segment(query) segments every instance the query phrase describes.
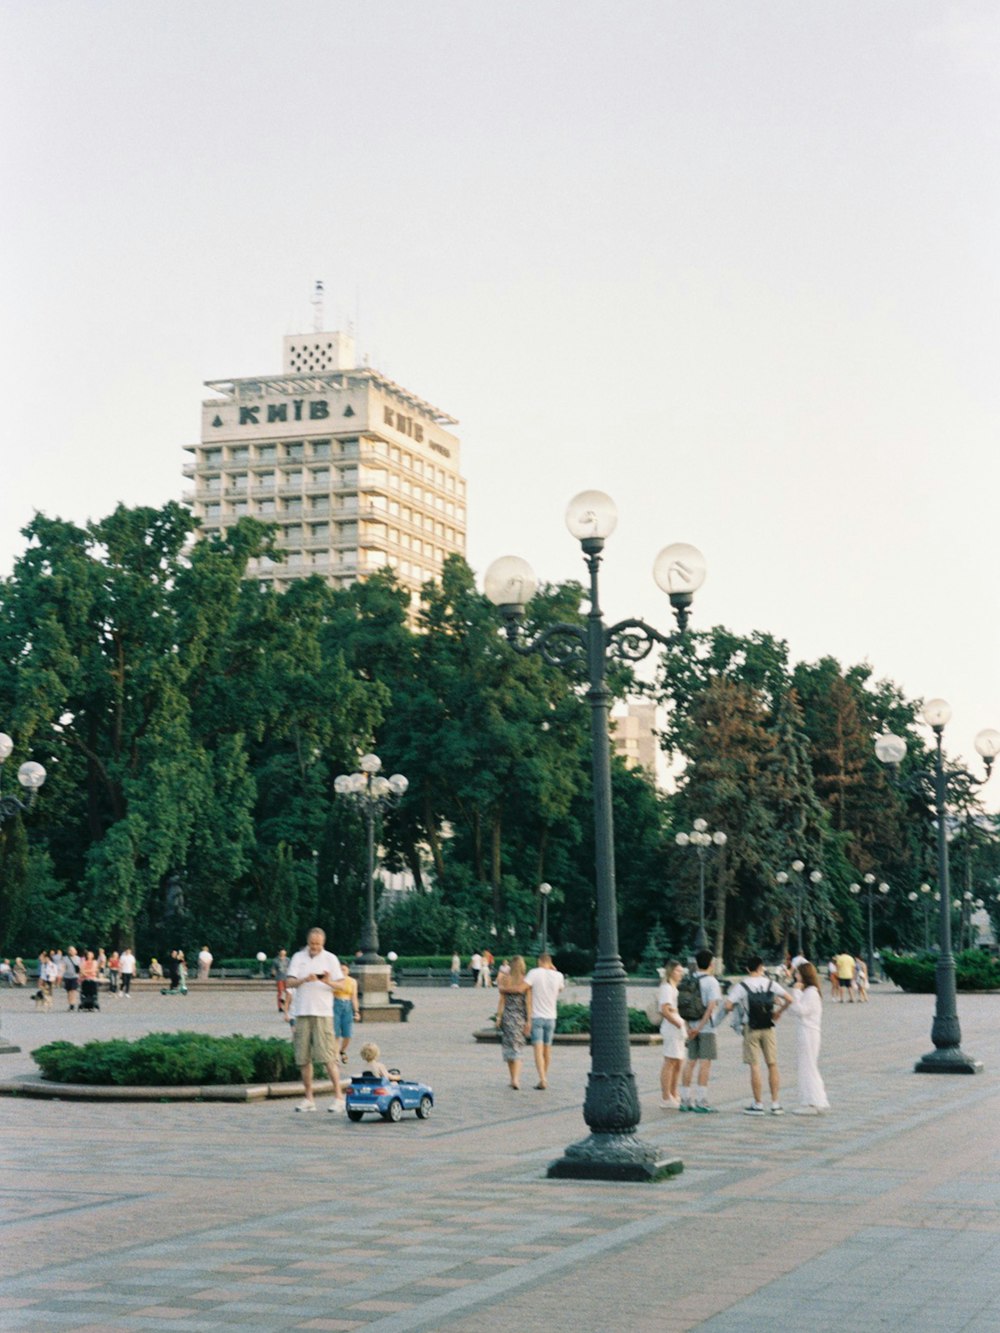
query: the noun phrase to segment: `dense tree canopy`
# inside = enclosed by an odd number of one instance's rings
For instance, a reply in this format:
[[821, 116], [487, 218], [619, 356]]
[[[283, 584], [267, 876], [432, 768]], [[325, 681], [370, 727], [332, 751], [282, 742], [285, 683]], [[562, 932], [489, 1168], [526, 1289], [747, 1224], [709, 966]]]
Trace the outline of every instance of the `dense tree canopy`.
[[[592, 949], [595, 925], [589, 712], [582, 684], [536, 658], [515, 655], [463, 560], [449, 559], [439, 584], [427, 584], [414, 624], [407, 595], [386, 571], [345, 591], [305, 578], [280, 594], [243, 577], [248, 558], [272, 550], [270, 529], [245, 519], [222, 538], [196, 540], [191, 513], [173, 502], [160, 509], [119, 507], [109, 518], [82, 527], [38, 514], [27, 528], [28, 547], [0, 588], [0, 725], [17, 741], [13, 767], [29, 754], [45, 763], [50, 777], [31, 816], [9, 820], [0, 833], [0, 951], [27, 954], [57, 943], [137, 944], [142, 955], [209, 942], [216, 956], [274, 952], [318, 919], [342, 950], [358, 942], [365, 875], [365, 840], [357, 815], [334, 797], [334, 779], [372, 748], [411, 785], [378, 832], [386, 866], [411, 871], [417, 891], [383, 920], [383, 946], [425, 953], [492, 941], [496, 952], [533, 949], [539, 939], [541, 881], [550, 881], [549, 938], [564, 948]], [[911, 774], [928, 760], [913, 726], [914, 704], [863, 665], [789, 663], [787, 646], [762, 631], [743, 638], [723, 628], [688, 634], [665, 654], [655, 687], [667, 710], [663, 741], [679, 772], [675, 792], [661, 795], [645, 774], [614, 761], [613, 784], [621, 945], [628, 963], [663, 947], [688, 948], [697, 919], [697, 864], [673, 839], [698, 816], [727, 833], [726, 847], [708, 862], [708, 913], [715, 950], [734, 963], [751, 947], [774, 955], [790, 945], [798, 886], [778, 879], [796, 857], [823, 872], [801, 901], [807, 941], [814, 952], [862, 945], [863, 913], [848, 886], [870, 871], [893, 886], [876, 926], [878, 940], [899, 947], [923, 943], [925, 899], [908, 899], [934, 872], [932, 816], [925, 791], [893, 787], [873, 756], [872, 739], [886, 727], [907, 733]], [[999, 867], [995, 823], [983, 816], [972, 787], [955, 777], [956, 881], [996, 911]], [[581, 587], [569, 583], [543, 588], [528, 609], [530, 630], [580, 618]], [[611, 688], [622, 697], [634, 682], [616, 673]]]

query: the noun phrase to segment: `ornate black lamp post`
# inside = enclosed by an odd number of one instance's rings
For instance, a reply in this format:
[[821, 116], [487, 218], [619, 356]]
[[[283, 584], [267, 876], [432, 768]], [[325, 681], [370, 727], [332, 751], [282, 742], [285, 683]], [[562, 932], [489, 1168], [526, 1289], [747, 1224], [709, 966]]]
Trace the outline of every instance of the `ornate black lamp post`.
[[865, 893], [867, 902], [867, 951], [866, 962], [869, 980], [874, 980], [873, 914], [876, 886], [879, 894], [886, 895], [890, 892], [890, 885], [885, 881], [877, 882], [877, 877], [871, 872], [864, 874], [864, 889], [857, 882], [850, 884], [849, 891], [856, 896]]
[[[0, 825], [20, 813], [26, 813], [31, 807], [38, 791], [46, 780], [46, 770], [41, 764], [29, 760], [20, 766], [17, 776], [24, 793], [23, 801], [13, 794], [4, 795], [0, 789]], [[2, 779], [3, 766], [13, 750], [14, 744], [10, 736], [0, 732], [0, 779]]]
[[[933, 793], [937, 830], [939, 913], [939, 952], [936, 964], [936, 1007], [931, 1034], [935, 1049], [922, 1057], [915, 1065], [915, 1073], [958, 1073], [969, 1074], [981, 1072], [982, 1064], [961, 1051], [961, 1034], [957, 1010], [955, 971], [951, 932], [951, 900], [947, 830], [947, 801], [949, 774], [945, 769], [943, 754], [943, 731], [951, 716], [951, 707], [943, 699], [932, 699], [922, 709], [923, 721], [933, 729], [936, 745], [933, 773], [919, 772], [914, 776], [922, 787], [930, 784]], [[981, 785], [989, 779], [994, 758], [1000, 751], [1000, 732], [991, 728], [980, 731], [975, 738], [975, 748], [984, 760], [986, 772], [982, 780], [963, 772], [964, 777], [974, 785]], [[901, 737], [886, 733], [875, 742], [876, 756], [896, 771], [906, 754], [906, 743]]]
[[542, 922], [541, 953], [548, 953], [548, 929], [547, 925], [548, 899], [552, 891], [552, 885], [546, 882], [539, 884], [539, 893], [542, 899]]
[[402, 796], [408, 788], [408, 780], [399, 773], [387, 778], [379, 776], [382, 765], [380, 758], [372, 753], [367, 753], [359, 761], [360, 772], [337, 776], [334, 785], [335, 793], [349, 800], [359, 809], [366, 823], [367, 845], [366, 915], [360, 942], [362, 956], [358, 961], [364, 965], [384, 965], [385, 960], [380, 956], [378, 930], [375, 914], [374, 882], [375, 872], [375, 825], [377, 816], [397, 798]]
[[[643, 621], [632, 619], [605, 626], [599, 598], [598, 575], [604, 544], [615, 528], [617, 516], [613, 501], [602, 492], [588, 491], [573, 498], [565, 516], [570, 532], [580, 541], [590, 580], [587, 625], [557, 624], [544, 628], [531, 640], [524, 639], [519, 621], [538, 584], [529, 565], [518, 557], [506, 556], [492, 563], [485, 576], [485, 594], [500, 608], [511, 647], [523, 655], [538, 653], [550, 664], [578, 674], [585, 668], [591, 714], [598, 956], [593, 975], [591, 1011], [591, 1066], [583, 1113], [591, 1135], [567, 1148], [563, 1157], [548, 1166], [549, 1176], [622, 1180], [652, 1180], [681, 1171], [682, 1164], [635, 1137], [641, 1114], [630, 1058], [625, 971], [619, 955], [614, 860], [607, 667], [609, 657], [633, 663], [645, 658], [656, 643], [671, 647], [678, 635], [664, 636]], [[679, 542], [660, 551], [653, 569], [656, 582], [669, 596], [681, 634], [685, 629], [693, 596], [705, 578], [705, 558], [693, 547]]]
[[699, 924], [695, 939], [695, 950], [699, 951], [709, 946], [705, 926], [705, 860], [707, 852], [714, 846], [721, 849], [727, 843], [727, 833], [720, 831], [709, 832], [707, 821], [701, 818], [693, 820], [691, 832], [678, 832], [675, 836], [675, 843], [682, 847], [693, 847], [698, 857], [699, 879]]
[[[912, 903], [920, 902], [922, 907], [924, 924], [924, 948], [928, 953], [930, 949], [929, 926], [929, 908], [931, 892], [931, 886], [926, 883], [921, 883], [919, 893], [915, 891], [908, 892], [907, 898]], [[939, 899], [939, 895], [935, 895], [935, 900]]]
[[[801, 859], [796, 859], [791, 864], [791, 871], [794, 875], [794, 882], [796, 890], [796, 913], [797, 953], [800, 957], [804, 954], [803, 937], [803, 900], [805, 888], [805, 880], [804, 876], [805, 864]], [[782, 871], [777, 873], [775, 877], [778, 884], [784, 886], [789, 882], [793, 875], [788, 872]], [[813, 870], [808, 877], [810, 883], [814, 886], [822, 882], [823, 876], [821, 871]]]

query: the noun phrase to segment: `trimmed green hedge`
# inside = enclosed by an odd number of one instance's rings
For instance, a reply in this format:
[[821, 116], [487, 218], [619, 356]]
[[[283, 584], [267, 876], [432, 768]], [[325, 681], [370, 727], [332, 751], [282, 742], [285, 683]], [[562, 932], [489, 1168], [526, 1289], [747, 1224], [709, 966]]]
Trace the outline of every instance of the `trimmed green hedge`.
[[[923, 952], [917, 955], [905, 956], [883, 953], [882, 965], [889, 978], [904, 991], [911, 993], [934, 993], [936, 986], [936, 954]], [[982, 991], [1000, 988], [1000, 963], [989, 954], [981, 950], [965, 950], [955, 955], [956, 975], [956, 989], [964, 991]]]
[[[557, 1006], [557, 1013], [555, 1031], [559, 1034], [589, 1034], [591, 1029], [591, 1010], [589, 1004], [559, 1002]], [[641, 1009], [630, 1007], [628, 1011], [629, 1033], [634, 1034], [645, 1034], [658, 1031], [660, 1026], [651, 1024], [645, 1012]]]
[[65, 1041], [52, 1042], [31, 1052], [45, 1079], [64, 1083], [123, 1086], [200, 1086], [293, 1081], [299, 1078], [291, 1043], [286, 1039], [241, 1036], [219, 1037], [184, 1031], [151, 1034], [132, 1042], [119, 1039], [89, 1042], [81, 1046]]

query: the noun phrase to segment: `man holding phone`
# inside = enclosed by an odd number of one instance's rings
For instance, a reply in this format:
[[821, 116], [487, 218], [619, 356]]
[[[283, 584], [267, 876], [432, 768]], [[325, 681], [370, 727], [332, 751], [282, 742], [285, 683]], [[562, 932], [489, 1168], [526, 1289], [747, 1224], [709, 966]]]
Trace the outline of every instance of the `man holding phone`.
[[295, 1012], [294, 1046], [295, 1058], [301, 1074], [306, 1097], [294, 1108], [302, 1113], [316, 1110], [313, 1094], [313, 1063], [318, 1060], [325, 1065], [334, 1087], [334, 1100], [328, 1109], [331, 1113], [345, 1110], [345, 1100], [342, 1094], [333, 1028], [333, 986], [344, 978], [338, 957], [325, 949], [325, 932], [316, 926], [308, 933], [306, 947], [294, 954], [288, 966], [287, 987], [294, 992]]

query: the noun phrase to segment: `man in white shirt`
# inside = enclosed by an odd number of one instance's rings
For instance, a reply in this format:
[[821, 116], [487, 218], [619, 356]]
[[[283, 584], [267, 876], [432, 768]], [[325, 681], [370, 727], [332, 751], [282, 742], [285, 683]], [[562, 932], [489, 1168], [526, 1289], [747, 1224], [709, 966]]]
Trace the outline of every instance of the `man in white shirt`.
[[549, 953], [542, 953], [538, 959], [538, 966], [528, 972], [525, 978], [526, 983], [531, 989], [531, 1008], [532, 1016], [531, 1037], [539, 1082], [535, 1086], [536, 1090], [545, 1090], [547, 1086], [557, 1009], [557, 996], [564, 986], [564, 976], [555, 968]]
[[313, 1063], [320, 1060], [325, 1066], [334, 1087], [334, 1101], [328, 1109], [332, 1112], [341, 1112], [346, 1107], [340, 1084], [339, 1065], [333, 1031], [333, 986], [344, 978], [338, 957], [325, 949], [325, 933], [318, 927], [309, 931], [305, 948], [295, 953], [289, 963], [286, 984], [288, 989], [295, 992], [295, 1018], [294, 1041], [295, 1059], [301, 1073], [305, 1094], [304, 1100], [295, 1107], [297, 1111], [316, 1111], [313, 1093]]
[[121, 992], [125, 998], [130, 998], [130, 991], [132, 980], [136, 973], [136, 961], [134, 953], [130, 947], [126, 946], [121, 953], [119, 961]]
[[[712, 1063], [717, 1057], [717, 1043], [714, 1029], [716, 1016], [721, 1015], [723, 998], [720, 984], [714, 975], [716, 961], [708, 948], [697, 951], [695, 956], [696, 970], [694, 974], [699, 987], [702, 1010], [699, 1016], [682, 1014], [688, 1025], [686, 1048], [687, 1058], [681, 1073], [680, 1111], [704, 1114], [713, 1112], [717, 1109], [707, 1103], [707, 1092]], [[697, 1070], [697, 1078], [693, 1090], [692, 1085]]]
[[198, 981], [203, 982], [209, 979], [210, 970], [214, 959], [207, 945], [203, 945], [197, 957], [198, 969]]
[[753, 1102], [743, 1110], [750, 1115], [765, 1115], [762, 1099], [762, 1077], [759, 1062], [761, 1055], [767, 1064], [772, 1115], [783, 1115], [780, 1099], [780, 1076], [777, 1063], [777, 1048], [774, 1025], [793, 1000], [786, 990], [766, 976], [762, 958], [756, 955], [748, 960], [747, 977], [730, 988], [725, 1001], [725, 1009], [728, 1014], [739, 1004], [743, 1018], [743, 1060], [750, 1068]]

